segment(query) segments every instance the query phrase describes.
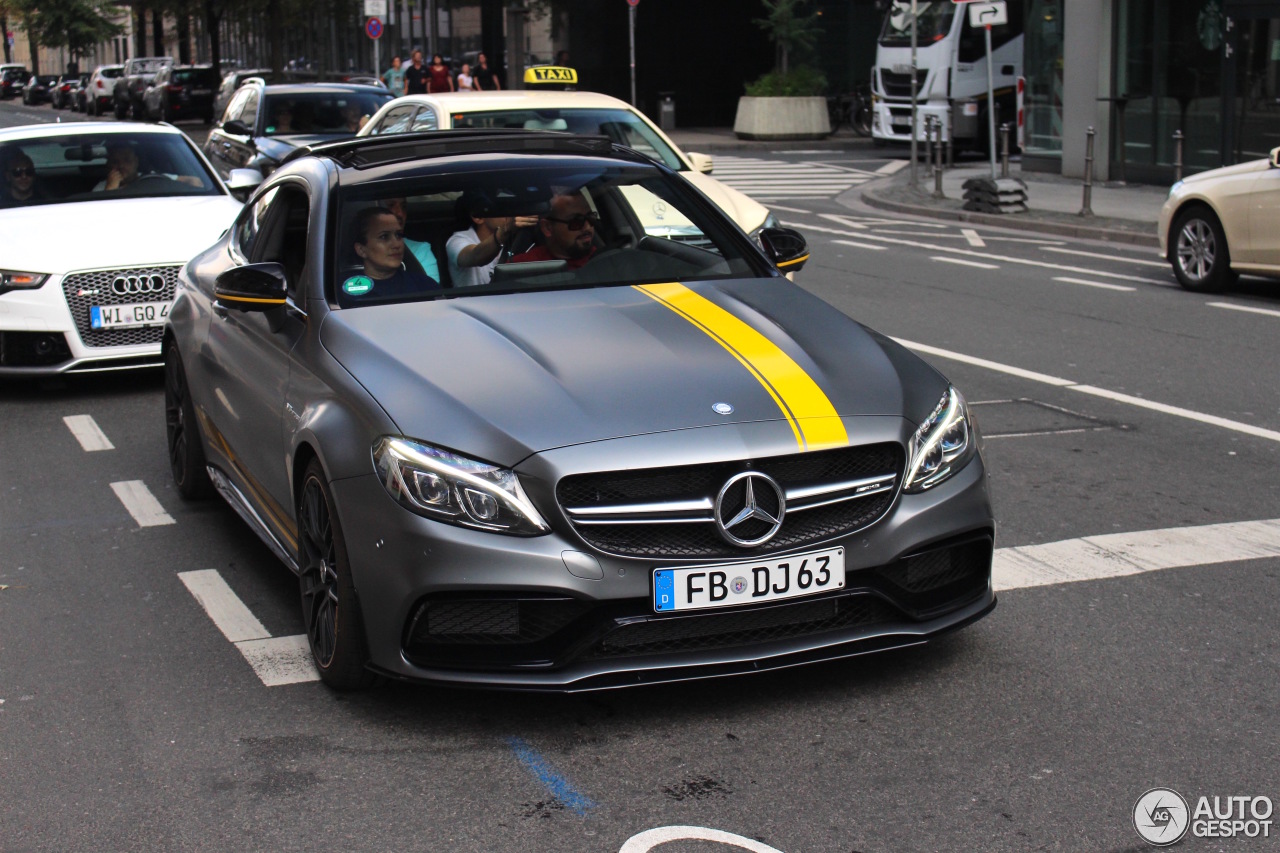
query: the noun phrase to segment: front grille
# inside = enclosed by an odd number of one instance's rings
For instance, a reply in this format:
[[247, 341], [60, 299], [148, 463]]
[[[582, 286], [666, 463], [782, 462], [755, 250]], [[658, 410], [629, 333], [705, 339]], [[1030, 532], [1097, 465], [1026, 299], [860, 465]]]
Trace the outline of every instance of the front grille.
[[[93, 330], [90, 325], [90, 306], [107, 306], [149, 302], [173, 302], [180, 265], [71, 273], [63, 279], [62, 287], [80, 338], [87, 347], [113, 347], [157, 344], [162, 341], [163, 327]], [[142, 294], [120, 294], [113, 292], [112, 283], [118, 276], [144, 277], [158, 274], [165, 281], [162, 291]]]
[[[623, 556], [678, 559], [728, 557], [776, 552], [848, 534], [876, 522], [892, 505], [905, 460], [901, 445], [886, 443], [739, 462], [569, 476], [559, 482], [556, 495], [561, 507], [577, 509], [674, 501], [713, 500], [730, 477], [749, 469], [769, 475], [783, 488], [817, 486], [888, 475], [895, 477], [893, 488], [835, 504], [786, 513], [781, 528], [770, 541], [751, 549], [730, 545], [718, 533], [713, 521], [586, 524], [570, 517], [575, 530], [587, 543], [602, 551]], [[749, 538], [754, 531], [743, 528], [740, 538]]]
[[[911, 72], [902, 73], [880, 69], [880, 78], [882, 90], [885, 96], [895, 98], [911, 98]], [[927, 74], [927, 69], [917, 68], [917, 94], [921, 93]]]
[[884, 623], [900, 617], [892, 606], [872, 595], [856, 594], [832, 598], [722, 613], [701, 613], [689, 616], [656, 618], [622, 625], [601, 639], [592, 652], [592, 657], [614, 657], [685, 652], [746, 646]]

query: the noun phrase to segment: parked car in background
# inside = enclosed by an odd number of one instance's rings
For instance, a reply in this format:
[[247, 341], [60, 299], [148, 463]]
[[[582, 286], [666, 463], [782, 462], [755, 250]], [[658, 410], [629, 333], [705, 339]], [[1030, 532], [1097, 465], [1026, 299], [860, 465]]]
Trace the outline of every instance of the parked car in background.
[[7, 70], [0, 71], [0, 98], [5, 100], [22, 96], [27, 81], [30, 75], [23, 66], [6, 66]]
[[25, 198], [0, 209], [0, 234], [4, 234], [0, 261], [0, 378], [147, 367], [159, 364], [162, 329], [182, 266], [226, 230], [242, 207], [187, 136], [172, 126], [69, 121], [0, 129], [0, 164], [31, 161], [34, 174], [8, 175], [10, 196], [20, 189]]
[[113, 105], [115, 81], [123, 75], [124, 65], [101, 65], [94, 69], [83, 92], [83, 109], [88, 115], [97, 116], [111, 109]]
[[178, 120], [200, 118], [208, 125], [214, 120], [213, 103], [219, 80], [211, 65], [169, 65], [158, 71], [144, 93], [144, 114], [147, 119], [173, 122]]
[[265, 178], [294, 148], [356, 135], [363, 121], [393, 97], [386, 88], [350, 84], [320, 83], [267, 85], [259, 78], [250, 78], [240, 88], [206, 141], [204, 151], [221, 175], [226, 176], [235, 168], [257, 169]]
[[60, 80], [58, 75], [35, 74], [29, 76], [21, 93], [22, 101], [25, 105], [36, 105], [52, 101], [52, 93], [56, 88]]
[[1170, 263], [1182, 287], [1198, 292], [1219, 292], [1233, 285], [1241, 273], [1280, 278], [1280, 146], [1270, 150], [1269, 157], [1194, 174], [1174, 184], [1158, 218], [1161, 253]]
[[247, 79], [254, 77], [260, 78], [266, 83], [274, 82], [271, 68], [235, 69], [224, 74], [213, 103], [213, 110], [215, 118], [220, 118], [225, 111], [236, 91]]
[[115, 117], [120, 120], [129, 117], [140, 120], [144, 117], [145, 108], [143, 98], [147, 87], [161, 68], [174, 63], [170, 57], [138, 57], [128, 60], [125, 64], [123, 74], [115, 82], [113, 93], [113, 106]]
[[80, 78], [78, 74], [65, 74], [58, 77], [56, 84], [50, 88], [49, 94], [52, 107], [57, 110], [69, 108], [75, 90], [80, 86]]
[[89, 73], [82, 73], [76, 82], [70, 93], [70, 98], [69, 109], [74, 112], [83, 112], [85, 109], [85, 94], [91, 74]]

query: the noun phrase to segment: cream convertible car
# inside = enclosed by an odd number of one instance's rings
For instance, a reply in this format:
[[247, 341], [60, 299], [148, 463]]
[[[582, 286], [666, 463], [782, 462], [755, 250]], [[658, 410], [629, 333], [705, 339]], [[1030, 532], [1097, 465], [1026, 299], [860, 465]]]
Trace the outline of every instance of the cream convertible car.
[[1280, 146], [1271, 150], [1268, 159], [1261, 159], [1195, 174], [1174, 184], [1160, 215], [1159, 228], [1162, 255], [1171, 262], [1176, 276], [1184, 288], [1200, 292], [1217, 292], [1229, 287], [1240, 273], [1280, 277]]
[[[767, 208], [738, 191], [710, 177], [713, 165], [710, 155], [683, 152], [639, 111], [621, 100], [591, 91], [514, 91], [462, 92], [427, 95], [407, 95], [386, 103], [361, 129], [358, 136], [374, 136], [415, 131], [493, 128], [564, 131], [590, 135], [602, 135], [631, 148], [676, 171], [705, 194], [742, 229], [758, 241], [759, 230], [779, 224]], [[668, 236], [679, 240], [679, 231], [690, 231], [690, 223], [667, 209], [653, 212], [656, 218], [665, 219], [670, 234], [659, 234], [646, 227], [651, 236]], [[660, 226], [664, 223], [646, 221], [646, 226]]]

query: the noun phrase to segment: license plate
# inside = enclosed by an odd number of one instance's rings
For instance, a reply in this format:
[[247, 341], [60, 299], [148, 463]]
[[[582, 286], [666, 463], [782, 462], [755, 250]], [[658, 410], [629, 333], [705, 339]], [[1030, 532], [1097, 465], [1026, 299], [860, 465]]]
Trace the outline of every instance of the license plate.
[[654, 610], [660, 612], [705, 609], [761, 603], [802, 597], [845, 587], [844, 548], [838, 548], [773, 559], [727, 564], [654, 570]]
[[911, 120], [909, 116], [891, 116], [891, 125], [897, 127], [910, 127], [911, 123]]
[[193, 89], [191, 92], [192, 95], [197, 96], [202, 96], [211, 94], [211, 89]]
[[92, 329], [138, 328], [152, 326], [163, 326], [167, 317], [171, 303], [167, 302], [156, 302], [106, 306], [90, 306], [90, 325]]

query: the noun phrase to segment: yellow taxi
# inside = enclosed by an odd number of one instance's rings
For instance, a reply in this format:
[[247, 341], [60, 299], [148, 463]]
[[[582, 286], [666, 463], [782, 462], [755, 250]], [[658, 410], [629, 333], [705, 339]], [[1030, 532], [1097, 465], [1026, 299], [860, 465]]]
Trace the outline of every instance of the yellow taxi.
[[[744, 194], [712, 178], [713, 160], [709, 155], [682, 151], [649, 119], [625, 101], [599, 93], [548, 88], [518, 90], [463, 92], [406, 95], [388, 102], [363, 125], [357, 136], [455, 129], [502, 128], [550, 130], [604, 136], [630, 147], [679, 172], [715, 203], [754, 239], [762, 228], [780, 224], [767, 208]], [[525, 80], [528, 85], [546, 84], [560, 87], [577, 84], [575, 69], [556, 66], [537, 66], [527, 69]], [[679, 229], [682, 223], [668, 223], [669, 227]]]

